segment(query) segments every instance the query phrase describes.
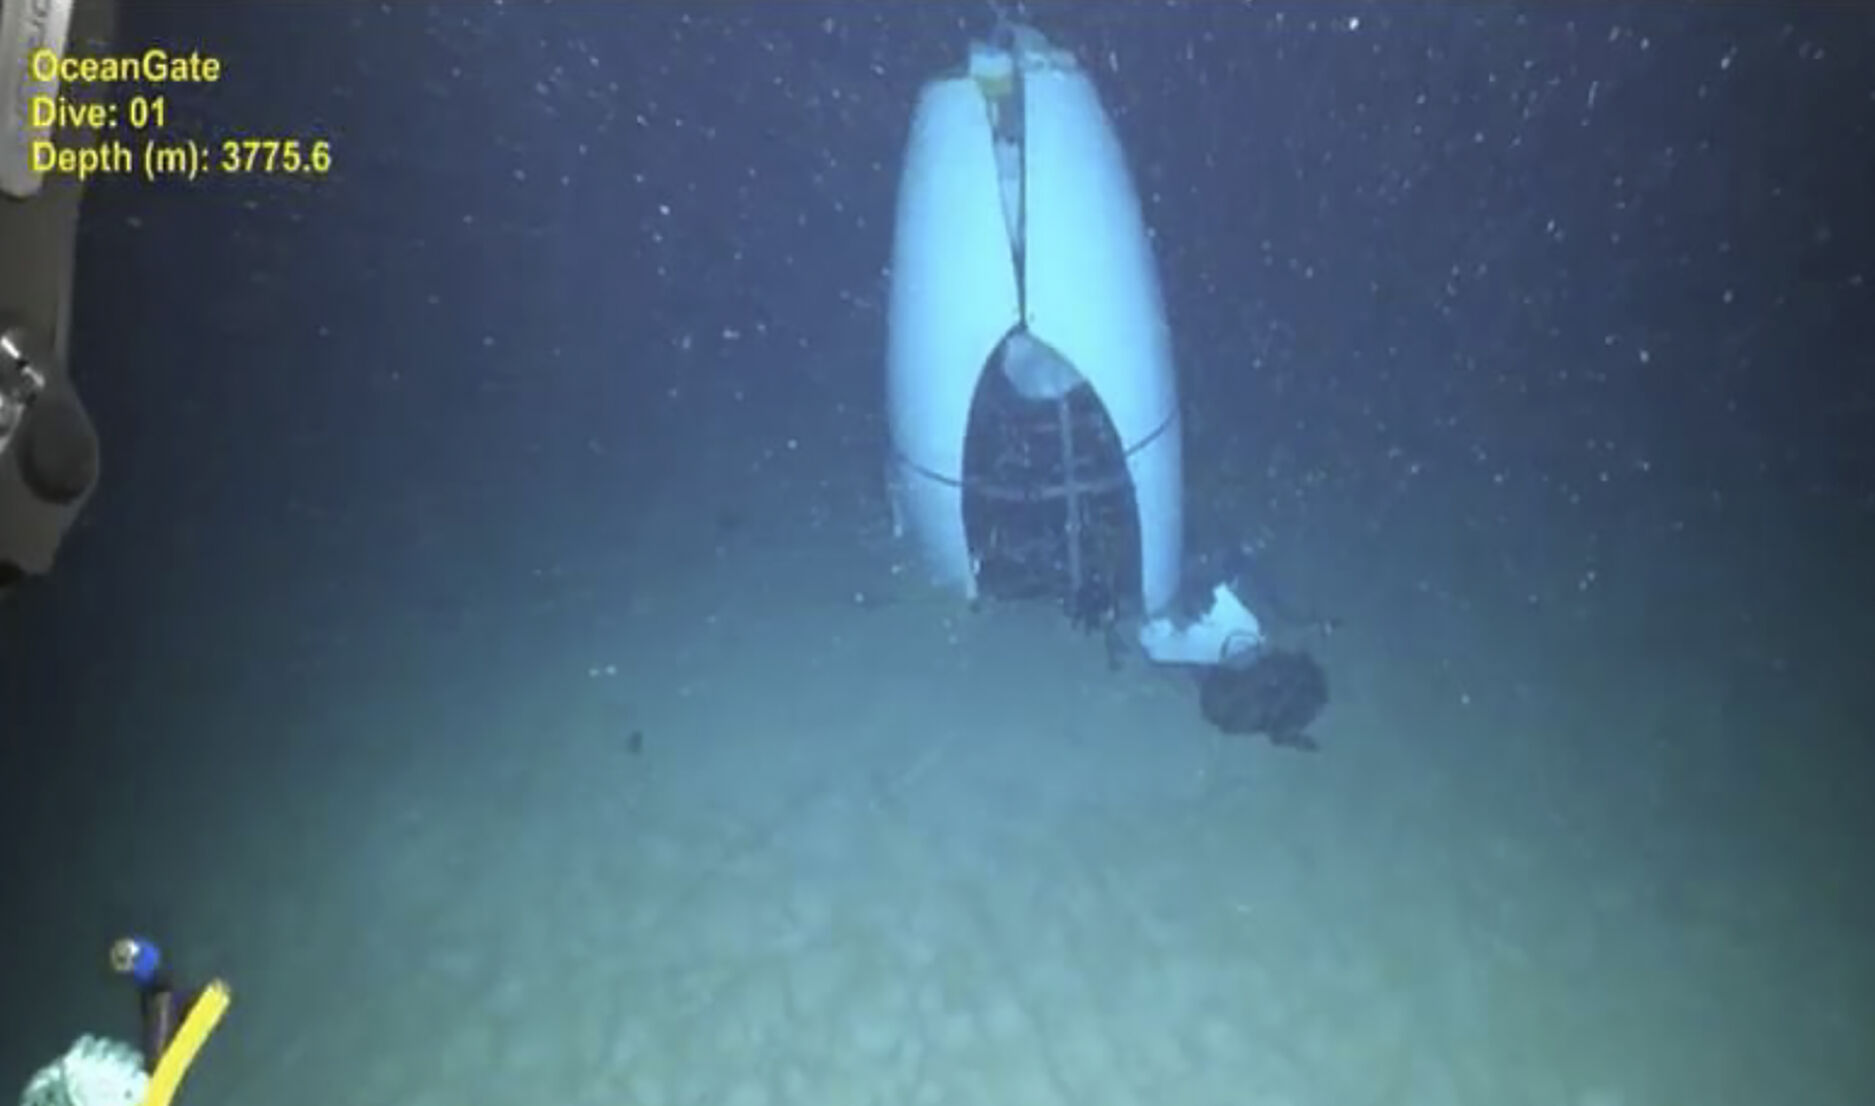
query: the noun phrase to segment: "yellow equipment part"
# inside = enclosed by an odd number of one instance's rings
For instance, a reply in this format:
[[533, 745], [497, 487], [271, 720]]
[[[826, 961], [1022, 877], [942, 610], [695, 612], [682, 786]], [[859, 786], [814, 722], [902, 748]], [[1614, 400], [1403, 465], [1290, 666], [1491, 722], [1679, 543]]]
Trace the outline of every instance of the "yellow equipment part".
[[220, 1021], [231, 1002], [231, 994], [225, 982], [215, 979], [204, 988], [177, 1029], [169, 1045], [163, 1052], [151, 1074], [142, 1106], [169, 1106], [182, 1080], [201, 1048]]

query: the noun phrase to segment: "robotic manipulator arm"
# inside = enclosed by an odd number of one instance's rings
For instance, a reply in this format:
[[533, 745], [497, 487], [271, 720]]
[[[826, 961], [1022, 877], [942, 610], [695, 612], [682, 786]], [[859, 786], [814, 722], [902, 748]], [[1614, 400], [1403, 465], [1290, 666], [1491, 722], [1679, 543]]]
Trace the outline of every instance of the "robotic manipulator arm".
[[177, 986], [157, 947], [146, 938], [132, 936], [119, 939], [109, 951], [112, 970], [136, 983], [141, 1025], [140, 1048], [107, 1037], [82, 1035], [67, 1052], [38, 1071], [21, 1094], [19, 1106], [171, 1106], [183, 1079], [232, 1002], [228, 984], [216, 979], [199, 988], [184, 989]]
[[78, 179], [38, 171], [34, 152], [88, 145], [96, 139], [91, 133], [35, 125], [34, 105], [102, 96], [96, 87], [61, 89], [55, 77], [45, 80], [44, 57], [98, 53], [109, 49], [116, 0], [0, 0], [0, 595], [25, 576], [46, 573], [96, 485], [100, 450], [93, 425], [66, 369], [71, 320], [70, 301], [82, 183]]

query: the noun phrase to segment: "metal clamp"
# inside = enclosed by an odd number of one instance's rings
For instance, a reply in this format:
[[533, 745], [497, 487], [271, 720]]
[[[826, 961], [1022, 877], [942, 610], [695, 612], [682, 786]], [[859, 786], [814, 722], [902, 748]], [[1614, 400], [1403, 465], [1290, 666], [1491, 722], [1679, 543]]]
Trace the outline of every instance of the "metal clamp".
[[12, 324], [0, 331], [0, 460], [7, 456], [32, 407], [48, 386], [51, 353], [29, 328], [21, 324]]
[[96, 432], [52, 348], [38, 329], [15, 318], [0, 319], [0, 590], [21, 574], [41, 574], [49, 569], [63, 539], [95, 487], [100, 464]]

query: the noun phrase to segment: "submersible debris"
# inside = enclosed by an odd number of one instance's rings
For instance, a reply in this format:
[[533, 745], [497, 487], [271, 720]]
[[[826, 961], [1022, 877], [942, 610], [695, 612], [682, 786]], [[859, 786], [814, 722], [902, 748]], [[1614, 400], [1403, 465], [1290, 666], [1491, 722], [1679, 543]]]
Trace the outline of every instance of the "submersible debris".
[[1328, 703], [1328, 684], [1322, 667], [1306, 652], [1271, 649], [1240, 665], [1219, 665], [1206, 671], [1200, 686], [1200, 706], [1205, 718], [1226, 734], [1266, 735], [1275, 745], [1313, 751], [1320, 746], [1306, 731]]

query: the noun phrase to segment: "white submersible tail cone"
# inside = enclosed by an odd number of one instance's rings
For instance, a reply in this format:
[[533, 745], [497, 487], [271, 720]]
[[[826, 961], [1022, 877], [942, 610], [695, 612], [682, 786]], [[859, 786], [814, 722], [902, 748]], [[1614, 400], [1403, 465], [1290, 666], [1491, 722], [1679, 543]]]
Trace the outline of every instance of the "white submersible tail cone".
[[924, 85], [914, 112], [898, 199], [889, 315], [888, 398], [893, 453], [889, 466], [895, 524], [914, 543], [936, 580], [973, 600], [982, 592], [1068, 596], [1099, 586], [1146, 615], [1167, 609], [1179, 588], [1182, 523], [1181, 441], [1175, 376], [1155, 263], [1121, 147], [1090, 78], [1074, 58], [1030, 27], [1005, 23], [993, 42], [973, 44], [967, 64]]

